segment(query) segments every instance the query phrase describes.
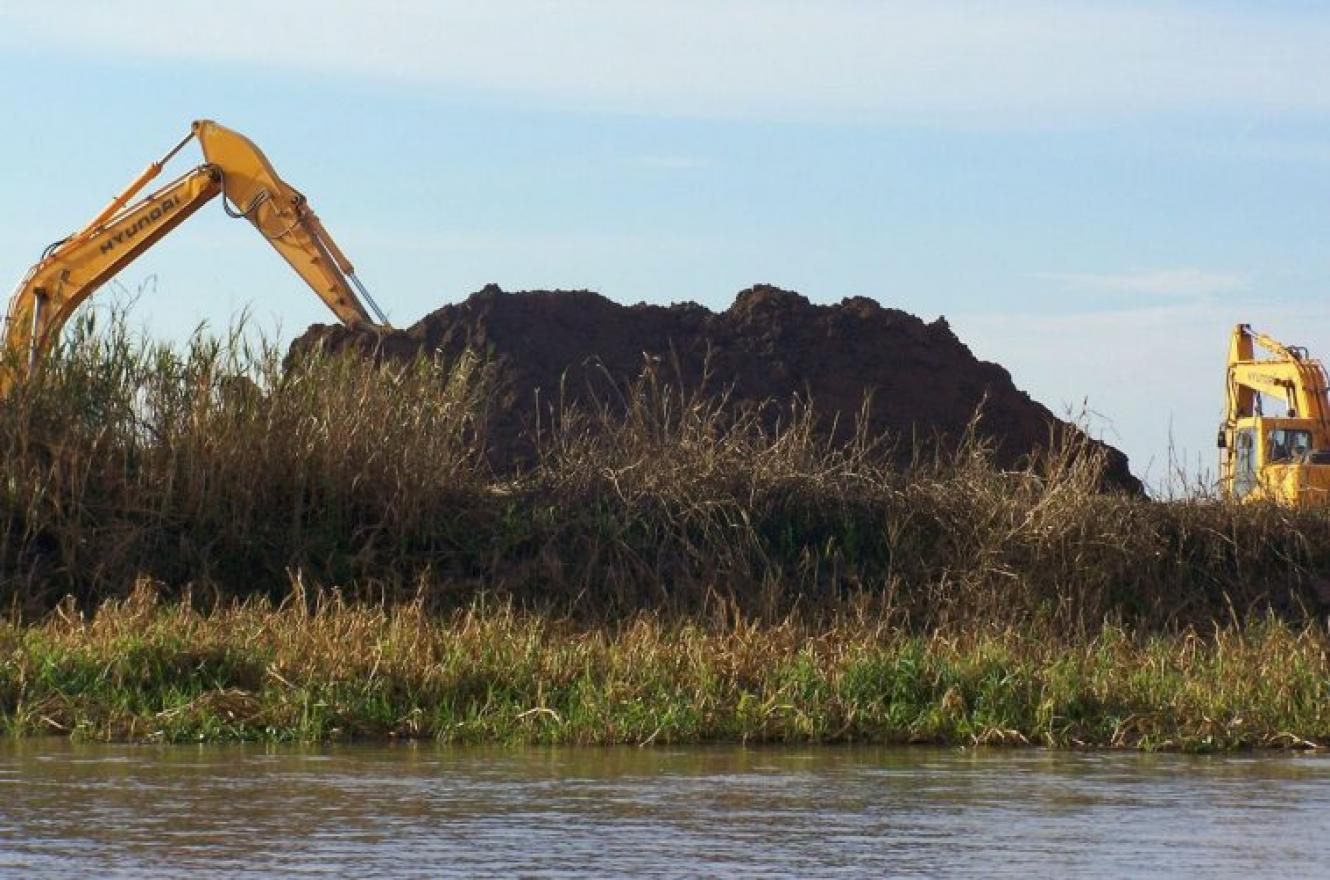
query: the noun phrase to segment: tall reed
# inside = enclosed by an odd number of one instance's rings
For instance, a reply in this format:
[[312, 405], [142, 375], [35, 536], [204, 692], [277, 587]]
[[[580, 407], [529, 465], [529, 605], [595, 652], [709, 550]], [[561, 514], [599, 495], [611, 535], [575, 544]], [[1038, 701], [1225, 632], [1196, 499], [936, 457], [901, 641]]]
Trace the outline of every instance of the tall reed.
[[479, 596], [501, 594], [524, 606], [607, 620], [644, 609], [689, 613], [730, 606], [771, 621], [799, 613], [835, 613], [851, 601], [912, 628], [1038, 624], [1062, 632], [1094, 632], [1108, 621], [1132, 627], [1176, 628], [1274, 611], [1303, 620], [1320, 613], [1319, 588], [1330, 573], [1330, 519], [1323, 513], [1229, 504], [1203, 496], [1163, 502], [1098, 491], [1101, 462], [1091, 449], [1064, 444], [1037, 456], [1021, 471], [998, 469], [978, 429], [954, 453], [921, 454], [911, 469], [894, 468], [880, 438], [860, 434], [833, 446], [818, 433], [812, 410], [796, 401], [740, 410], [671, 385], [651, 370], [625, 388], [623, 406], [562, 411], [532, 438], [537, 455], [519, 470], [495, 473], [485, 453], [502, 379], [482, 358], [383, 368], [353, 357], [314, 358], [285, 369], [272, 346], [199, 334], [179, 349], [135, 339], [122, 321], [83, 320], [33, 382], [0, 405], [0, 597], [17, 614], [38, 614], [68, 595], [87, 607], [121, 595], [142, 576], [202, 600], [287, 596], [291, 579], [391, 601], [422, 597], [430, 608], [466, 607]]

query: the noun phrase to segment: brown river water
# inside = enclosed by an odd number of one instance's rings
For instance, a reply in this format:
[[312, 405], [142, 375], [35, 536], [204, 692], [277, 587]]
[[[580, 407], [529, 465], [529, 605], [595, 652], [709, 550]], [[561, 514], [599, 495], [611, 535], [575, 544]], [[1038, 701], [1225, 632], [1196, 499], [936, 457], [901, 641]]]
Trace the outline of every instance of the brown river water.
[[918, 748], [463, 748], [413, 744], [312, 748], [245, 746], [113, 746], [35, 740], [0, 743], [0, 875], [48, 877], [383, 876], [1035, 876], [1084, 877], [1165, 876], [1330, 877], [1330, 756], [1259, 754], [1221, 757]]

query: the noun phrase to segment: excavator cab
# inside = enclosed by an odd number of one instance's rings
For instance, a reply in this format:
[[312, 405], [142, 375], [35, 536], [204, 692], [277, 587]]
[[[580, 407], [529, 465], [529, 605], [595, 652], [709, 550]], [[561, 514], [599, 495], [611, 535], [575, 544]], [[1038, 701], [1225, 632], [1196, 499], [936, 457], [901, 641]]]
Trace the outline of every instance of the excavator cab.
[[1237, 420], [1232, 426], [1221, 429], [1220, 444], [1226, 453], [1222, 464], [1230, 496], [1243, 501], [1271, 500], [1292, 506], [1330, 506], [1330, 437], [1325, 436], [1323, 427], [1311, 419], [1256, 416]]

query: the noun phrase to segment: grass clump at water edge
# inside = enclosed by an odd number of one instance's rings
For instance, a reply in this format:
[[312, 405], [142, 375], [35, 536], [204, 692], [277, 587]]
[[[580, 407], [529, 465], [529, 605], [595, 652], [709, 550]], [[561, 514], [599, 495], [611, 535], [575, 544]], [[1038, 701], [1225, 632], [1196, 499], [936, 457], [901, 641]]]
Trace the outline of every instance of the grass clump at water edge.
[[736, 616], [680, 621], [645, 612], [612, 625], [595, 625], [518, 610], [509, 603], [481, 604], [442, 615], [425, 611], [420, 601], [373, 608], [327, 593], [275, 607], [262, 598], [206, 612], [158, 599], [158, 588], [144, 582], [127, 600], [111, 601], [87, 618], [64, 606], [39, 624], [0, 626], [0, 722], [13, 735], [57, 732], [91, 739], [316, 741], [362, 737], [420, 737], [452, 742], [627, 744], [725, 741], [1004, 744], [1189, 750], [1311, 746], [1330, 743], [1330, 667], [1323, 633], [1273, 619], [1213, 632], [1140, 636], [1110, 625], [1091, 636], [1059, 640], [1013, 627], [912, 633], [849, 608], [813, 623], [797, 618], [763, 624]]

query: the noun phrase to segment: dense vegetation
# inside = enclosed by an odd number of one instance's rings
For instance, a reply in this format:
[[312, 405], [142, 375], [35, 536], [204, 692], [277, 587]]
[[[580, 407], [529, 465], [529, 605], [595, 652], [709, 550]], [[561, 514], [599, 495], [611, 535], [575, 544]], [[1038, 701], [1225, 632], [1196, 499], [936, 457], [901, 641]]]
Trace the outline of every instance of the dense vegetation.
[[200, 336], [183, 351], [136, 342], [117, 321], [101, 332], [85, 320], [38, 378], [0, 406], [0, 589], [11, 621], [0, 629], [0, 716], [11, 731], [61, 730], [99, 736], [316, 737], [362, 734], [603, 742], [728, 738], [992, 741], [1206, 747], [1296, 743], [1327, 738], [1327, 664], [1317, 588], [1330, 570], [1330, 519], [1321, 513], [1232, 505], [1201, 496], [1168, 502], [1097, 492], [1099, 462], [1089, 449], [1059, 448], [1017, 472], [996, 469], [977, 438], [944, 455], [921, 453], [906, 472], [890, 465], [879, 437], [828, 447], [806, 410], [787, 405], [780, 426], [718, 400], [693, 397], [650, 373], [626, 392], [626, 415], [574, 410], [537, 429], [539, 456], [524, 473], [495, 477], [482, 463], [493, 376], [479, 360], [378, 369], [358, 358], [320, 358], [284, 371], [275, 350]]
[[599, 627], [491, 604], [438, 616], [415, 601], [386, 608], [297, 593], [279, 609], [260, 599], [202, 614], [181, 603], [159, 604], [155, 586], [144, 583], [128, 600], [107, 603], [89, 620], [63, 606], [37, 626], [0, 626], [0, 720], [12, 735], [54, 731], [92, 738], [317, 740], [363, 736], [430, 737], [453, 742], [666, 743], [710, 741], [1026, 743], [1064, 747], [1097, 746], [1202, 750], [1330, 744], [1330, 668], [1323, 634], [1273, 621], [1207, 633], [1141, 637], [1109, 625], [1091, 636], [1062, 639], [1013, 627], [979, 627], [974, 632], [911, 634], [867, 610], [848, 608], [813, 625], [798, 618], [762, 624], [727, 615], [673, 620], [651, 612]]

